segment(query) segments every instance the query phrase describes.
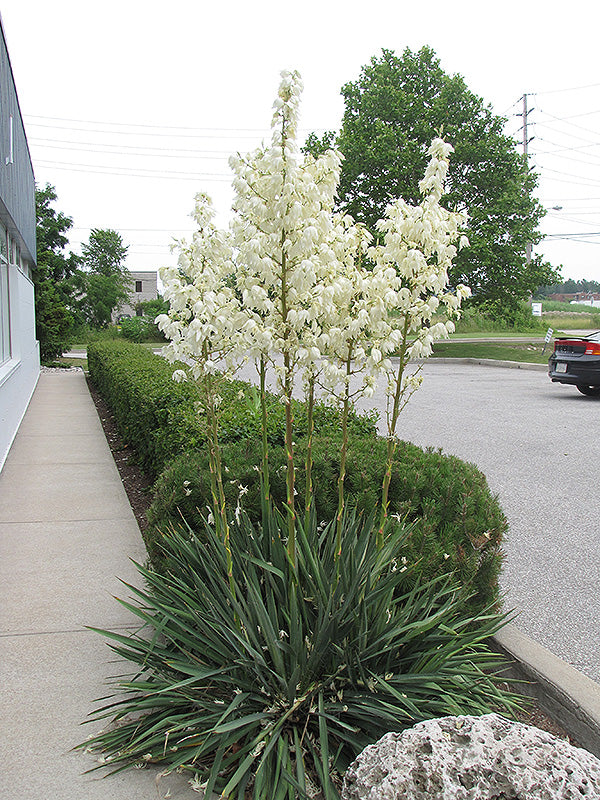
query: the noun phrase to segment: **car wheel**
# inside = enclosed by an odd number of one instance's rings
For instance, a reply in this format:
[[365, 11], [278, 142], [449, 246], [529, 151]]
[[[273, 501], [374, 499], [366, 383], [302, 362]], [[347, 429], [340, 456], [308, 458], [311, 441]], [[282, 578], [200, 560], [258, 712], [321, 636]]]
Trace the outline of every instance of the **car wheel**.
[[583, 394], [587, 396], [600, 396], [600, 386], [577, 385], [577, 389]]

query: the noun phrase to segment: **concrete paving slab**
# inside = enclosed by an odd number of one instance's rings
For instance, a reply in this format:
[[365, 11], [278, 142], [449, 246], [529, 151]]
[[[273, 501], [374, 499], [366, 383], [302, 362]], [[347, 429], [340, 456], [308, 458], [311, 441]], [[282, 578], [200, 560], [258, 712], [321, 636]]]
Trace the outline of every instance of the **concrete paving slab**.
[[99, 433], [89, 434], [89, 426], [85, 425], [86, 432], [77, 434], [70, 432], [71, 446], [65, 448], [64, 439], [64, 432], [53, 434], [27, 434], [20, 432], [11, 449], [11, 465], [31, 465], [40, 464], [49, 465], [58, 463], [67, 464], [95, 464], [104, 457], [106, 443], [100, 438]]
[[53, 397], [59, 395], [69, 398], [80, 397], [89, 400], [89, 394], [84, 374], [82, 370], [68, 370], [46, 372], [42, 370], [41, 375], [42, 379], [40, 391], [34, 401], [45, 404], [47, 398]]
[[0, 739], [0, 796], [22, 800], [108, 800], [151, 800], [168, 797], [190, 800], [199, 798], [181, 774], [158, 779], [158, 770], [129, 770], [119, 775], [102, 778], [106, 771], [82, 774], [97, 765], [96, 756], [71, 749], [101, 727], [99, 723], [82, 724], [92, 709], [92, 698], [107, 695], [105, 679], [124, 670], [99, 635], [91, 632], [0, 637], [0, 716], [2, 720], [2, 735]]
[[82, 629], [86, 626], [111, 628], [132, 622], [131, 616], [113, 597], [129, 598], [130, 592], [121, 581], [142, 587], [143, 582], [131, 559], [143, 564], [147, 556], [137, 524], [131, 516], [111, 522], [90, 520], [64, 522], [0, 523], [0, 583], [3, 599], [0, 609], [0, 633], [26, 633]]
[[54, 408], [46, 407], [42, 416], [34, 412], [31, 416], [26, 415], [19, 430], [20, 434], [34, 436], [63, 436], [66, 447], [70, 446], [74, 438], [82, 435], [86, 436], [93, 432], [101, 433], [102, 429], [93, 405], [91, 409], [62, 408], [58, 407]]
[[[0, 520], [4, 522], [70, 521], [79, 520], [114, 520], [128, 517], [132, 511], [113, 460], [92, 464], [14, 464], [9, 455], [0, 477]], [[68, 487], [77, 487], [75, 492]]]

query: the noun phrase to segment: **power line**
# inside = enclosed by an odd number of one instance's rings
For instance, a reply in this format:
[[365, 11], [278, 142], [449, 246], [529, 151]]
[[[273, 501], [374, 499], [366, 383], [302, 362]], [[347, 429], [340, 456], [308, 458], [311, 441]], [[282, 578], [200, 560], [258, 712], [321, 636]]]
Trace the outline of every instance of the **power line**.
[[560, 144], [551, 140], [538, 136], [537, 140], [558, 148], [556, 151], [536, 151], [540, 154], [563, 152], [585, 150], [591, 148], [600, 146], [600, 142], [596, 143], [590, 143], [583, 145], [578, 145], [569, 147], [563, 146]]
[[[209, 139], [250, 139], [257, 140], [257, 135], [237, 133], [220, 133], [178, 134], [154, 132], [150, 133], [144, 133], [137, 131], [114, 130], [114, 131], [98, 129], [94, 130], [86, 128], [57, 126], [41, 123], [31, 123], [26, 127], [39, 127], [65, 131], [76, 131], [88, 133], [98, 133], [116, 136], [159, 137], [176, 138]], [[270, 132], [268, 129], [264, 129], [261, 133], [266, 134]]]
[[544, 238], [575, 238], [591, 236], [600, 236], [600, 231], [595, 232], [584, 232], [580, 233], [558, 234], [546, 234]]
[[175, 171], [139, 170], [134, 171], [112, 166], [78, 164], [74, 163], [70, 164], [63, 162], [53, 162], [42, 160], [37, 160], [34, 165], [42, 167], [77, 172], [82, 172], [127, 177], [149, 178], [179, 180], [210, 181], [224, 181], [231, 182], [231, 176], [220, 173], [212, 173], [198, 174]]
[[197, 131], [237, 131], [262, 132], [264, 128], [243, 128], [180, 126], [156, 125], [139, 123], [119, 122], [102, 121], [94, 120], [86, 120], [39, 115], [34, 115], [28, 114], [23, 116], [26, 119], [36, 119], [49, 120], [81, 124], [98, 125], [103, 126], [108, 125], [118, 127], [137, 127], [153, 129]]
[[[200, 150], [183, 148], [163, 147], [148, 147], [122, 144], [117, 145], [101, 142], [80, 142], [73, 140], [63, 140], [57, 139], [53, 140], [29, 138], [29, 144], [35, 147], [44, 147], [56, 149], [74, 149], [84, 152], [90, 152], [112, 154], [125, 154], [124, 151], [135, 151], [130, 154], [151, 157], [159, 153], [161, 158], [166, 154], [180, 153], [185, 154], [193, 154], [188, 157], [202, 158], [214, 156], [214, 158], [227, 159], [231, 151], [219, 150]], [[96, 147], [111, 148], [97, 151]], [[187, 157], [185, 156], [173, 155], [172, 157]], [[134, 152], [136, 151], [148, 151], [146, 152]]]
[[600, 83], [591, 84], [573, 87], [563, 88], [564, 89], [547, 90], [533, 93], [536, 95], [542, 94], [552, 94], [583, 90], [591, 88], [595, 88], [600, 87]]
[[[549, 176], [548, 180], [574, 185], [585, 186], [591, 188], [600, 184], [600, 179], [596, 180], [594, 179], [589, 179], [589, 182], [585, 183], [575, 179], [567, 173], [550, 169], [542, 166], [540, 169], [542, 173], [545, 172], [551, 172], [560, 175], [564, 175], [571, 178], [570, 180], [566, 180]], [[585, 176], [575, 176], [578, 178], [582, 178]]]
[[[156, 228], [125, 228], [119, 227], [119, 232], [144, 232], [167, 233], [185, 233], [189, 235], [193, 233], [193, 229], [173, 228], [162, 229]], [[80, 230], [88, 231], [98, 227], [96, 226], [80, 226], [71, 227], [69, 230], [73, 231]]]
[[[596, 130], [572, 123], [565, 119], [558, 118], [553, 115], [546, 112], [541, 112], [556, 122], [560, 122], [564, 124], [592, 134], [600, 138], [600, 132]], [[537, 123], [541, 125], [546, 125], [543, 120]], [[567, 134], [563, 133], [565, 132], [557, 131], [565, 135], [576, 135], [571, 133]], [[584, 139], [580, 136], [576, 138]]]
[[[60, 131], [73, 131], [120, 136], [156, 137], [210, 139], [251, 139], [255, 140], [261, 136], [270, 136], [271, 132], [270, 127], [252, 129], [248, 128], [223, 127], [219, 128], [186, 127], [146, 125], [134, 123], [123, 123], [77, 120], [29, 115], [25, 115], [24, 119], [54, 120], [60, 122], [75, 123], [71, 125], [59, 125], [42, 122], [26, 122], [27, 129], [32, 127], [47, 128]], [[325, 132], [326, 128], [300, 128], [300, 132]], [[141, 128], [144, 130], [110, 130], [110, 127], [121, 128]], [[86, 124], [100, 126], [96, 128], [78, 127]], [[171, 131], [185, 131], [182, 133], [175, 133]]]

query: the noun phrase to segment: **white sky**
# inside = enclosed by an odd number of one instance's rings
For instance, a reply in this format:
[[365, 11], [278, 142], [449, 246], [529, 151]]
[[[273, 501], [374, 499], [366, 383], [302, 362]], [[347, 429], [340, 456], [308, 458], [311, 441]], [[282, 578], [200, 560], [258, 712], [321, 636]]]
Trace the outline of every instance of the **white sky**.
[[0, 9], [38, 185], [53, 184], [59, 197], [55, 207], [75, 220], [70, 244], [76, 253], [92, 227], [117, 229], [130, 247], [127, 265], [132, 270], [154, 269], [175, 259], [168, 249], [173, 236], [189, 235], [194, 193], [205, 190], [212, 196], [224, 225], [232, 198], [227, 155], [251, 149], [268, 137], [272, 106], [282, 69], [299, 69], [305, 84], [301, 119], [302, 133], [339, 128], [343, 109], [340, 86], [358, 78], [361, 67], [387, 47], [400, 55], [405, 47], [432, 46], [447, 74], [461, 73], [468, 87], [509, 120], [506, 131], [521, 140], [522, 95], [528, 93], [531, 162], [540, 174], [539, 199], [551, 210], [541, 229], [550, 236], [540, 249], [554, 265], [563, 264], [563, 277], [600, 279], [600, 61], [598, 57], [599, 2], [592, 0], [552, 4], [544, 0], [485, 2], [481, 0], [410, 2], [403, 0], [305, 0], [294, 5], [283, 0], [170, 0], [104, 0], [95, 4], [78, 0], [0, 0]]

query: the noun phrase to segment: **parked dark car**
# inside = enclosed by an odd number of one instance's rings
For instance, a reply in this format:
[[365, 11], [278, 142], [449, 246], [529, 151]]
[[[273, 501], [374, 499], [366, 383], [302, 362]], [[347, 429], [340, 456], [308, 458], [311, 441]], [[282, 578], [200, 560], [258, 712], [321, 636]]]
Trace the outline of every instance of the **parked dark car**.
[[600, 396], [600, 330], [585, 336], [577, 338], [566, 337], [556, 338], [553, 353], [549, 359], [549, 376], [553, 382], [575, 385], [580, 392], [589, 396]]

